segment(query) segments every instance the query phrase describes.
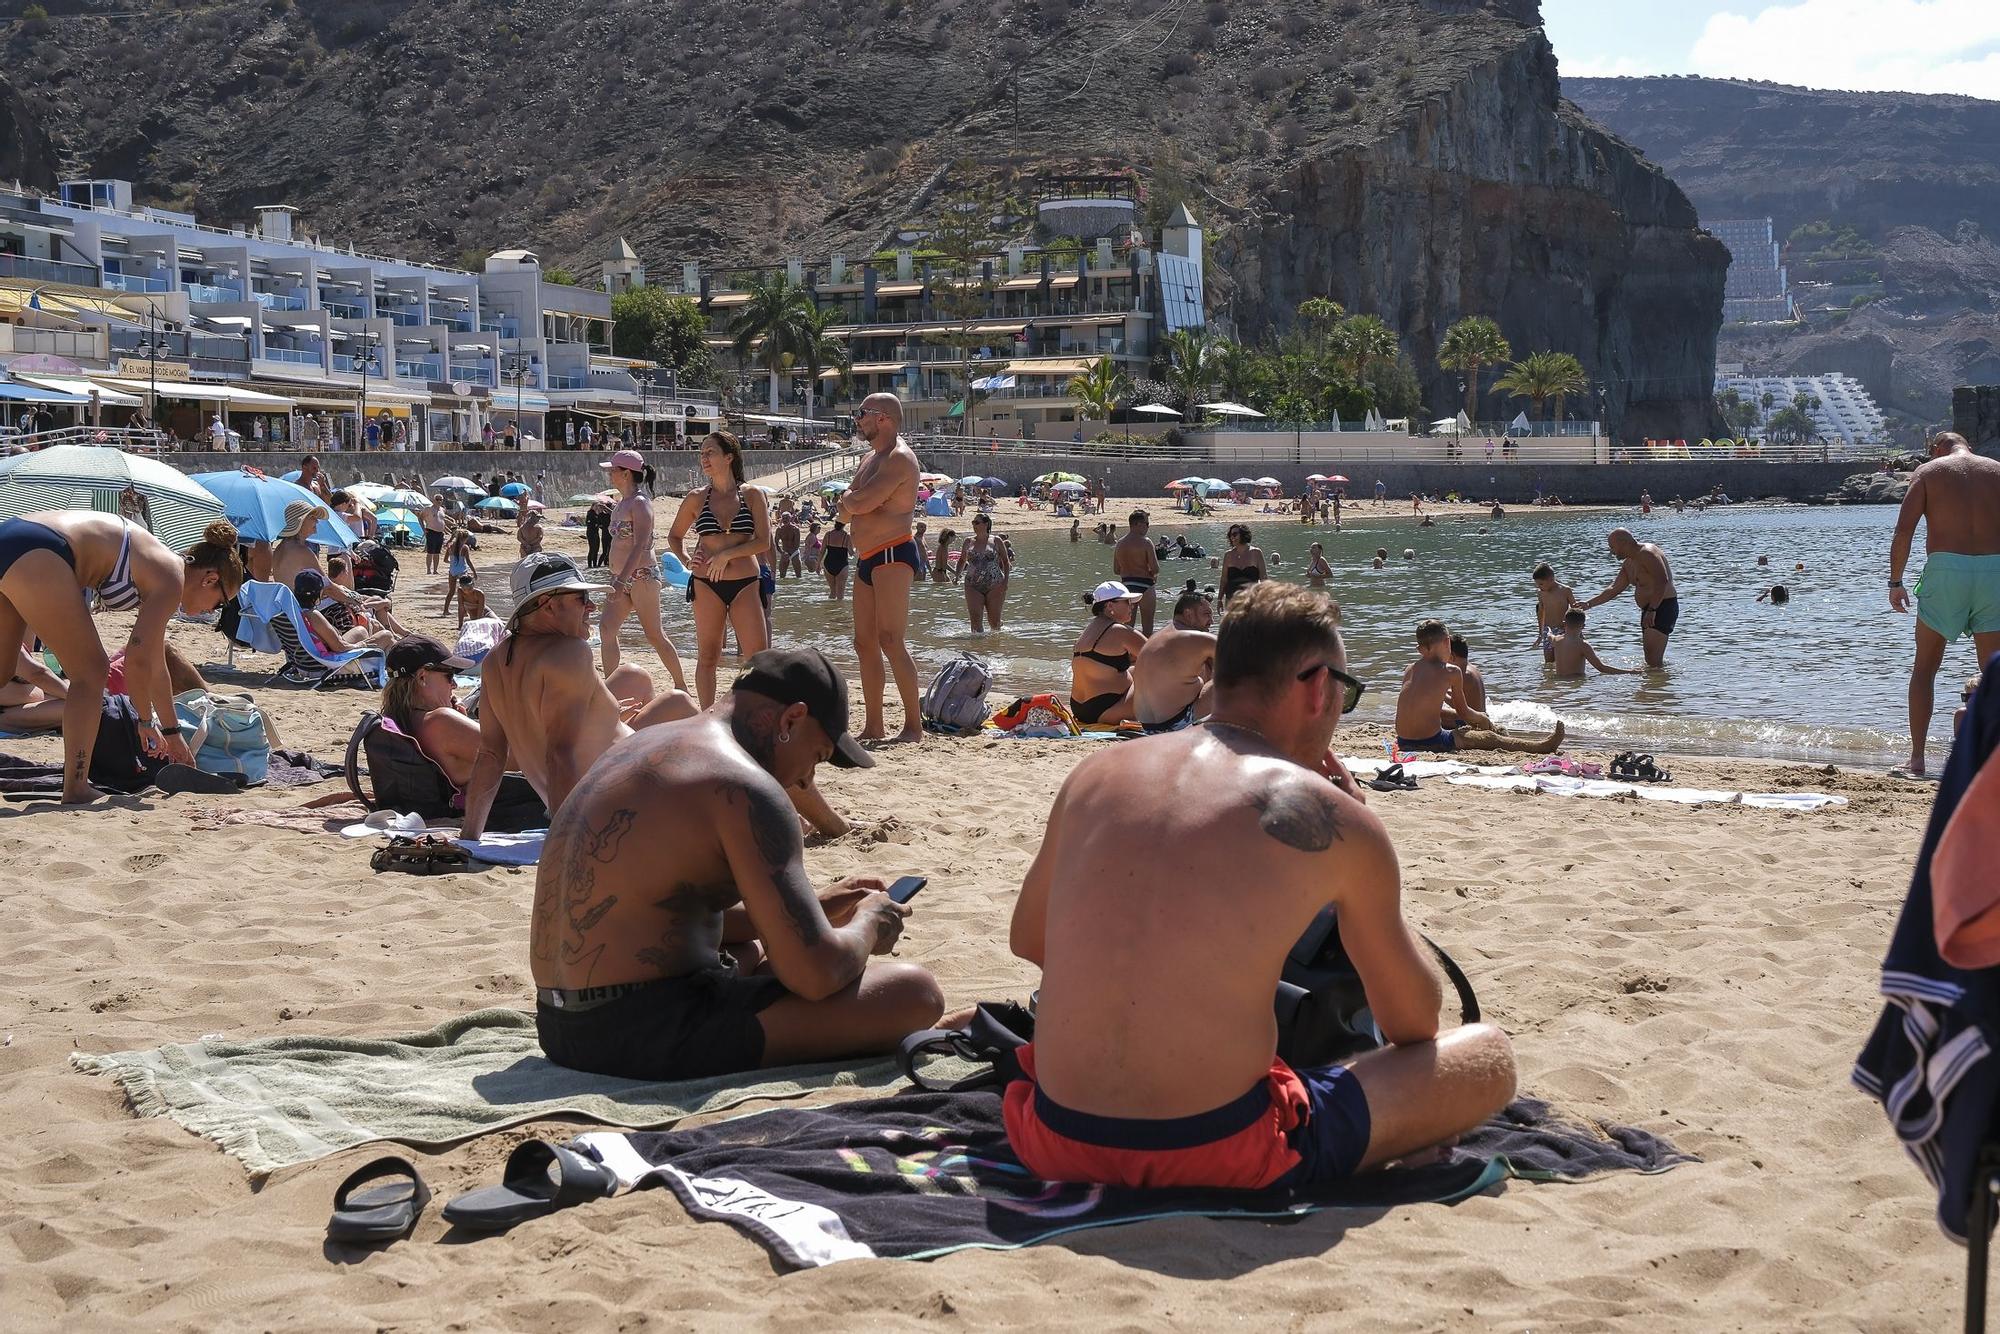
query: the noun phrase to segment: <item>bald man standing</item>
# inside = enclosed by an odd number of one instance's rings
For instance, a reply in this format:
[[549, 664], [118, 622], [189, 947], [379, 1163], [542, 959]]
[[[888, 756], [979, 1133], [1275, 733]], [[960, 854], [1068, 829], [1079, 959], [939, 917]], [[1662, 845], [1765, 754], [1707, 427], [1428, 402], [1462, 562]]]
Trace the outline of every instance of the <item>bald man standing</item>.
[[857, 735], [864, 740], [881, 740], [886, 734], [884, 716], [885, 658], [906, 711], [899, 741], [919, 741], [923, 735], [917, 669], [906, 643], [910, 590], [923, 562], [912, 529], [921, 469], [914, 453], [900, 435], [903, 415], [901, 400], [894, 393], [876, 393], [865, 398], [855, 418], [855, 430], [869, 448], [839, 506], [839, 516], [849, 522], [857, 560], [853, 602], [856, 645], [864, 700], [864, 727]]
[[1577, 606], [1585, 610], [1612, 601], [1630, 586], [1640, 611], [1643, 653], [1648, 669], [1662, 668], [1669, 635], [1677, 624], [1680, 608], [1669, 562], [1658, 544], [1639, 542], [1630, 531], [1619, 527], [1607, 535], [1608, 549], [1623, 562], [1617, 576], [1607, 589]]

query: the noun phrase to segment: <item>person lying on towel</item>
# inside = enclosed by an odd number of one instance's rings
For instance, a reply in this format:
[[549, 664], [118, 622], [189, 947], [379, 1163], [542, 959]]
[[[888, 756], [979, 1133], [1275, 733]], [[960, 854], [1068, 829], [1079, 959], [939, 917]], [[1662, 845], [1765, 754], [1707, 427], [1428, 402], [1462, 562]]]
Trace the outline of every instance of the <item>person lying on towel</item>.
[[890, 900], [881, 881], [854, 877], [817, 892], [805, 873], [800, 820], [787, 793], [810, 784], [817, 764], [870, 768], [874, 759], [849, 735], [846, 683], [815, 649], [754, 654], [725, 699], [709, 712], [639, 730], [610, 746], [573, 788], [553, 819], [539, 867], [531, 928], [531, 969], [537, 989], [537, 1030], [545, 1055], [556, 1064], [588, 1072], [642, 1080], [678, 1080], [894, 1051], [903, 1036], [932, 1026], [942, 1011], [941, 991], [929, 971], [908, 963], [869, 961], [895, 947], [910, 909]]
[[[1010, 1144], [1025, 1166], [1045, 1180], [1123, 1185], [1252, 1188], [1309, 1186], [1404, 1160], [1450, 1142], [1510, 1102], [1516, 1085], [1511, 1043], [1497, 1028], [1475, 1024], [1440, 1033], [1441, 984], [1401, 910], [1398, 860], [1386, 832], [1329, 746], [1342, 714], [1353, 709], [1365, 687], [1348, 675], [1336, 603], [1301, 586], [1267, 580], [1237, 593], [1221, 620], [1214, 661], [1214, 711], [1205, 725], [1104, 747], [1076, 767], [1059, 792], [1011, 922], [1012, 952], [1042, 968], [1034, 1041], [1018, 1054], [1028, 1078], [1007, 1086], [1003, 1115]], [[1273, 1001], [1288, 948], [1330, 902], [1386, 1045], [1339, 1067], [1293, 1070], [1278, 1055]]]

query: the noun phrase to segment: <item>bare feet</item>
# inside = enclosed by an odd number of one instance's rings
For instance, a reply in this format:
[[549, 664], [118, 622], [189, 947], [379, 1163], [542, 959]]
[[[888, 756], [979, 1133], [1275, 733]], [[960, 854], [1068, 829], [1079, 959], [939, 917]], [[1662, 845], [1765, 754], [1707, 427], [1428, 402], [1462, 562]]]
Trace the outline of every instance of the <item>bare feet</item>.
[[1558, 719], [1553, 732], [1544, 745], [1538, 748], [1538, 753], [1547, 754], [1552, 754], [1560, 749], [1564, 741], [1566, 733], [1564, 724]]
[[80, 805], [111, 797], [113, 794], [85, 783], [79, 796], [66, 788], [60, 801], [66, 805]]
[[921, 721], [917, 720], [906, 724], [905, 728], [895, 738], [895, 743], [912, 743], [919, 742], [923, 739], [924, 733]]

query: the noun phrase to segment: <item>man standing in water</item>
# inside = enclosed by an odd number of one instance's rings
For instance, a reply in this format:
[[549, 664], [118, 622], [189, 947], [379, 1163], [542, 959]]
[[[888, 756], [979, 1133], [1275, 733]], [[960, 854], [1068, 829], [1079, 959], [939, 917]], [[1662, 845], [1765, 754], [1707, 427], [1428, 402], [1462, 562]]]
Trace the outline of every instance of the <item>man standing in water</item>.
[[865, 398], [855, 418], [855, 430], [870, 448], [840, 502], [840, 518], [850, 521], [857, 562], [853, 601], [854, 632], [864, 699], [863, 740], [881, 740], [886, 734], [884, 717], [885, 657], [904, 707], [904, 726], [897, 740], [911, 742], [922, 739], [919, 683], [915, 664], [906, 643], [910, 590], [923, 561], [913, 536], [913, 515], [921, 470], [915, 454], [901, 437], [902, 403], [894, 393], [876, 393]]
[[1141, 631], [1148, 636], [1153, 634], [1156, 605], [1156, 585], [1159, 573], [1157, 553], [1149, 537], [1149, 516], [1145, 510], [1134, 510], [1128, 518], [1128, 534], [1116, 543], [1113, 555], [1113, 577], [1132, 591], [1143, 595], [1138, 607]]
[[1982, 667], [2000, 648], [2000, 462], [1975, 453], [1960, 434], [1946, 432], [1931, 442], [1931, 460], [1916, 470], [1901, 509], [1890, 549], [1888, 586], [1891, 609], [1907, 614], [1911, 602], [1902, 580], [1919, 520], [1927, 522], [1925, 566], [1917, 585], [1916, 650], [1907, 692], [1912, 739], [1909, 766], [1891, 773], [1913, 777], [1926, 776], [1925, 745], [1933, 710], [1935, 678], [1949, 643], [1970, 632]]
[[1669, 636], [1677, 623], [1680, 607], [1669, 563], [1662, 549], [1656, 543], [1640, 543], [1628, 529], [1616, 528], [1607, 535], [1607, 546], [1622, 562], [1620, 571], [1609, 587], [1587, 601], [1575, 604], [1584, 611], [1617, 599], [1629, 586], [1640, 610], [1643, 652], [1648, 668], [1662, 668]]

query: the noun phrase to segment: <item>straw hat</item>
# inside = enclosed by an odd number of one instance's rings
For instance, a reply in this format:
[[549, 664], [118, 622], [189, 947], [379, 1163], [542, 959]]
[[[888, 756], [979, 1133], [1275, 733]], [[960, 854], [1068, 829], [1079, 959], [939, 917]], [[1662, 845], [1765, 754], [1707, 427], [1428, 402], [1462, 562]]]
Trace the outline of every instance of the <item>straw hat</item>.
[[280, 540], [312, 532], [329, 514], [324, 507], [302, 500], [296, 500], [287, 504], [284, 514], [283, 524], [277, 536]]

